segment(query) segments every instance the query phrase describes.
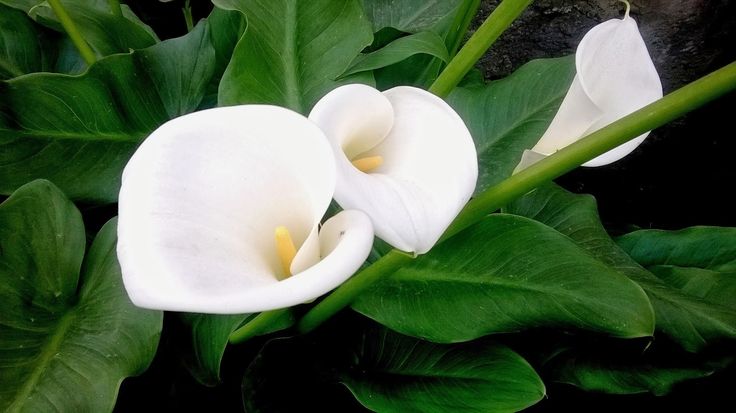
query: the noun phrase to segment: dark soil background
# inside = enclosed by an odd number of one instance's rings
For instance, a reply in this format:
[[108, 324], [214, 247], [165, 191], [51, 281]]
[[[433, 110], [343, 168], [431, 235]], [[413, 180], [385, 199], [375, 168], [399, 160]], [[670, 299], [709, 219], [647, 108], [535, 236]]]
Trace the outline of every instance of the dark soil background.
[[[593, 194], [598, 200], [601, 215], [608, 228], [615, 233], [627, 231], [635, 227], [677, 229], [695, 225], [736, 226], [736, 202], [733, 196], [736, 179], [733, 157], [736, 149], [735, 133], [731, 123], [736, 112], [736, 94], [731, 94], [656, 131], [631, 155], [608, 167], [578, 169], [557, 181], [573, 192]], [[736, 0], [633, 0], [631, 14], [638, 23], [663, 82], [665, 94], [736, 59]], [[175, 317], [167, 315], [166, 326], [157, 357], [149, 371], [140, 377], [129, 379], [123, 383], [116, 411], [240, 411], [239, 389], [242, 373], [263, 342], [259, 339], [227, 352], [223, 367], [226, 384], [213, 388], [200, 387], [188, 375], [171, 349], [187, 338], [178, 336]], [[570, 55], [586, 31], [602, 21], [623, 15], [624, 6], [615, 0], [537, 0], [492, 48], [478, 64], [489, 80], [504, 77], [530, 59]], [[736, 378], [736, 368], [705, 379], [683, 383], [665, 398], [648, 395], [618, 396], [582, 392], [570, 386], [548, 383], [548, 398], [528, 410], [532, 412], [651, 410], [688, 411], [727, 411]], [[166, 3], [149, 0], [127, 1], [143, 20], [152, 25], [163, 39], [178, 36], [186, 32], [181, 12], [182, 0]], [[341, 411], [363, 411], [346, 391], [338, 392], [337, 400], [325, 400], [325, 412], [334, 404], [342, 407]], [[193, 0], [194, 18], [206, 16], [212, 6], [208, 0]], [[500, 0], [485, 0], [475, 24], [476, 28]], [[290, 397], [291, 389], [284, 388], [284, 397]]]

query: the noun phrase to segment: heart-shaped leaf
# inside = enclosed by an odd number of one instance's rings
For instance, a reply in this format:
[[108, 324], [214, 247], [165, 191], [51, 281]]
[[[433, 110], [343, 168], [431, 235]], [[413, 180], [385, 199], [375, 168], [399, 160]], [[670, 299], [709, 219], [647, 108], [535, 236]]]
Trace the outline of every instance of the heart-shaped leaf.
[[12, 412], [83, 411], [112, 411], [120, 382], [126, 377], [144, 372], [154, 356], [162, 327], [162, 312], [143, 310], [133, 306], [124, 290], [119, 266], [116, 259], [116, 221], [111, 221], [102, 228], [85, 257], [85, 233], [81, 216], [72, 203], [48, 181], [38, 180], [23, 186], [0, 206], [0, 336], [0, 410]]
[[563, 235], [540, 223], [518, 216], [499, 214], [488, 217], [474, 226], [439, 245], [393, 274], [389, 274], [357, 299], [353, 306], [357, 311], [399, 332], [439, 342], [466, 341], [492, 333], [509, 332], [538, 327], [550, 327], [584, 329], [620, 337], [636, 337], [651, 336], [654, 328], [654, 318], [650, 304], [641, 288], [614, 270], [602, 264]]
[[304, 114], [327, 92], [344, 83], [355, 83], [356, 79], [345, 78], [339, 82], [333, 80], [343, 73], [350, 63], [372, 40], [371, 24], [365, 17], [358, 0], [319, 0], [304, 2], [285, 0], [258, 0], [254, 1], [234, 0], [213, 0], [217, 7], [242, 12], [247, 21], [247, 29], [237, 45], [232, 58], [219, 86], [219, 106], [252, 103], [265, 103], [287, 107]]
[[214, 53], [205, 23], [201, 23], [187, 36], [160, 43], [147, 49], [101, 59], [81, 76], [41, 73], [33, 74], [0, 83], [0, 193], [8, 194], [31, 179], [42, 178], [51, 180], [71, 198], [100, 202], [116, 202], [122, 169], [141, 140], [166, 120], [195, 110], [201, 101], [214, 68]]
[[658, 333], [667, 335], [688, 351], [697, 351], [715, 341], [736, 338], [736, 310], [713, 303], [670, 286], [643, 268], [623, 251], [608, 235], [599, 220], [595, 200], [589, 196], [572, 194], [554, 185], [548, 185], [537, 189], [508, 206], [508, 212], [529, 217], [546, 224], [568, 236], [580, 246], [591, 253], [601, 262], [632, 279], [644, 289], [649, 297], [655, 310], [657, 322], [656, 326]]
[[[545, 395], [544, 384], [531, 366], [519, 355], [507, 347], [489, 340], [451, 345], [435, 344], [402, 335], [360, 320], [340, 328], [339, 332], [321, 330], [307, 337], [273, 340], [264, 347], [246, 372], [243, 382], [243, 397], [246, 410], [256, 412], [308, 410], [363, 411], [348, 400], [337, 384], [344, 383], [362, 405], [375, 412], [506, 412], [517, 411], [536, 403]], [[290, 389], [290, 397], [283, 397], [284, 388]]]

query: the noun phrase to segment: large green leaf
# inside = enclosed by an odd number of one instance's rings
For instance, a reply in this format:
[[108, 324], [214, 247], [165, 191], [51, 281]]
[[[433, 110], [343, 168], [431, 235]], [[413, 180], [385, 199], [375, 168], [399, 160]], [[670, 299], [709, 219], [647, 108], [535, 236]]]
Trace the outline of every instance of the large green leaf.
[[439, 22], [452, 18], [462, 1], [458, 0], [407, 0], [403, 1], [387, 0], [364, 0], [363, 3], [366, 13], [373, 24], [374, 31], [378, 31], [386, 27], [391, 27], [404, 32], [413, 33], [437, 28]]
[[668, 284], [691, 295], [702, 298], [714, 303], [736, 310], [736, 228], [710, 227], [693, 227], [677, 231], [643, 230], [633, 232], [616, 239], [617, 243], [634, 259]]
[[640, 337], [653, 335], [654, 318], [650, 304], [644, 292], [630, 280], [601, 263], [566, 237], [544, 225], [526, 218], [502, 214], [491, 216], [433, 249], [393, 274], [386, 277], [360, 296], [353, 305], [354, 309], [393, 329], [403, 333], [440, 342], [468, 341], [486, 334], [517, 331], [537, 327], [552, 327], [589, 330], [619, 337]]
[[363, 14], [360, 4], [357, 0], [317, 0], [313, 1], [271, 0], [246, 1], [242, 0], [213, 0], [216, 6], [224, 9], [241, 11], [247, 18], [247, 30], [236, 46], [233, 56], [220, 84], [219, 93], [219, 105], [229, 105], [251, 103], [265, 103], [283, 106], [302, 113], [306, 112], [327, 92], [343, 83], [355, 82], [356, 79], [345, 78], [338, 82], [334, 80], [345, 70], [362, 49], [372, 42], [370, 24]]
[[382, 68], [404, 60], [414, 55], [421, 54], [425, 54], [436, 57], [445, 62], [449, 61], [449, 56], [444, 42], [442, 38], [433, 32], [422, 32], [399, 38], [380, 49], [370, 53], [358, 56], [342, 76], [347, 76], [355, 73]]
[[355, 351], [356, 365], [342, 376], [342, 381], [363, 405], [376, 412], [508, 412], [519, 411], [540, 401], [545, 396], [545, 387], [533, 368], [520, 356], [507, 347], [487, 340], [451, 345], [432, 343], [401, 335], [386, 329], [365, 331]]
[[683, 381], [706, 377], [729, 364], [734, 357], [720, 357], [714, 360], [691, 360], [680, 354], [669, 354], [667, 359], [651, 357], [651, 352], [643, 355], [626, 355], [626, 357], [612, 357], [610, 353], [603, 355], [589, 350], [588, 352], [570, 351], [564, 352], [556, 356], [549, 366], [554, 372], [554, 380], [574, 385], [588, 391], [602, 392], [616, 394], [633, 394], [647, 392], [657, 395], [663, 395], [669, 393], [675, 385]]
[[691, 267], [717, 271], [736, 271], [736, 228], [716, 227], [707, 227], [703, 226], [689, 228], [677, 231], [647, 230], [636, 231], [617, 238], [616, 241], [632, 258], [645, 267], [660, 265], [683, 267]]
[[103, 412], [112, 410], [120, 383], [124, 378], [144, 371], [154, 356], [162, 326], [162, 313], [137, 308], [132, 305], [122, 285], [122, 278], [116, 258], [116, 224], [113, 220], [102, 228], [84, 259], [85, 233], [80, 214], [61, 192], [48, 181], [38, 180], [21, 187], [0, 206], [0, 344], [0, 410], [11, 412]]
[[[346, 396], [337, 383], [346, 385], [362, 405], [376, 412], [503, 412], [520, 410], [537, 402], [544, 396], [545, 388], [537, 374], [523, 358], [505, 346], [489, 340], [451, 345], [435, 344], [404, 336], [383, 328], [360, 321], [355, 321], [334, 331], [322, 330], [307, 337], [273, 340], [264, 347], [246, 372], [243, 382], [243, 396], [246, 410], [250, 412], [295, 411], [362, 411], [359, 407], [344, 400]], [[283, 397], [284, 388], [289, 388], [289, 397]]]
[[570, 85], [575, 73], [574, 61], [572, 55], [564, 58], [536, 60], [527, 63], [505, 79], [491, 82], [485, 86], [454, 89], [448, 98], [448, 102], [463, 119], [470, 130], [476, 144], [479, 166], [479, 174], [476, 191], [480, 192], [510, 176], [521, 158], [523, 151], [534, 146], [549, 125]]
[[183, 37], [163, 42], [149, 48], [122, 55], [116, 55], [100, 60], [81, 76], [42, 73], [29, 75], [0, 83], [0, 193], [7, 194], [32, 179], [45, 178], [54, 182], [71, 198], [102, 202], [114, 202], [117, 198], [121, 171], [140, 141], [163, 122], [196, 109], [201, 101], [214, 70], [214, 53], [205, 23], [200, 23], [194, 31]]
[[549, 185], [537, 189], [508, 206], [508, 212], [529, 217], [549, 225], [574, 240], [578, 245], [591, 253], [601, 262], [634, 280], [645, 290], [651, 301], [656, 314], [657, 324], [657, 332], [668, 336], [688, 351], [697, 351], [715, 341], [736, 338], [736, 313], [734, 309], [713, 303], [670, 286], [643, 268], [623, 251], [607, 234], [598, 217], [595, 200], [589, 196], [572, 194], [554, 185]]

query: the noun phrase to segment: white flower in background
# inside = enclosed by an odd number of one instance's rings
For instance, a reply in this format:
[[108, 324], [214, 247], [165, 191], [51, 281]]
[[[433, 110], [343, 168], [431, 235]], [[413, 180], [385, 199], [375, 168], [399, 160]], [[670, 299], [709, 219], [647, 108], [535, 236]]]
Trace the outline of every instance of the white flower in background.
[[[517, 170], [522, 169], [543, 157], [563, 148], [599, 129], [661, 98], [663, 94], [661, 82], [635, 21], [629, 17], [628, 3], [624, 19], [613, 19], [597, 25], [584, 36], [576, 51], [576, 75], [571, 86], [550, 126], [531, 151], [526, 151]], [[587, 162], [583, 166], [601, 166], [619, 160], [634, 150], [647, 136], [648, 132]]]
[[374, 238], [369, 218], [361, 211], [344, 211], [329, 220], [318, 230], [319, 223], [332, 198], [335, 184], [335, 165], [330, 147], [321, 131], [304, 117], [286, 109], [262, 105], [248, 105], [207, 110], [180, 117], [164, 124], [145, 140], [125, 168], [119, 199], [118, 244], [117, 250], [126, 289], [132, 301], [138, 306], [155, 309], [209, 313], [247, 313], [286, 307], [312, 300], [339, 285], [357, 270], [367, 257]]
[[337, 166], [337, 183], [334, 199], [344, 208], [362, 210], [370, 216], [377, 236], [400, 250], [415, 253], [425, 253], [433, 246], [473, 193], [477, 178], [477, 156], [471, 135], [460, 117], [441, 99], [424, 90], [412, 87], [398, 87], [382, 92], [368, 86], [355, 84], [340, 87], [325, 95], [315, 106], [309, 116], [325, 133], [333, 147]]

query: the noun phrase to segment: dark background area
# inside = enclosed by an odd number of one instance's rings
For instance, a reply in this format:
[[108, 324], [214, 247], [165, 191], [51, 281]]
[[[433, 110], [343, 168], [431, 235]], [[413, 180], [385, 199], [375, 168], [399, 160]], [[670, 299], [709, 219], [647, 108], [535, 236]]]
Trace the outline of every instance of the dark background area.
[[[653, 132], [635, 152], [618, 162], [603, 168], [581, 168], [559, 179], [559, 183], [573, 192], [593, 194], [597, 199], [603, 221], [612, 232], [626, 232], [633, 227], [675, 229], [696, 225], [736, 226], [736, 203], [733, 196], [736, 173], [733, 157], [736, 149], [731, 121], [736, 113], [736, 94], [732, 94]], [[736, 1], [726, 0], [632, 0], [631, 16], [637, 21], [661, 77], [666, 93], [736, 60]], [[150, 370], [140, 377], [128, 379], [123, 383], [116, 411], [239, 411], [241, 375], [265, 340], [261, 338], [228, 350], [223, 364], [225, 384], [215, 388], [201, 387], [189, 376], [173, 351], [183, 340], [176, 318], [168, 314], [160, 350]], [[531, 59], [562, 56], [572, 53], [585, 32], [600, 22], [623, 15], [624, 6], [615, 0], [537, 0], [478, 63], [488, 80], [503, 77]], [[729, 410], [731, 392], [736, 381], [736, 369], [732, 368], [705, 379], [682, 383], [669, 396], [659, 397], [648, 395], [617, 396], [583, 392], [567, 385], [547, 383], [548, 398], [531, 408], [530, 412], [571, 411], [619, 411], [623, 410], [716, 411]], [[187, 32], [181, 10], [183, 0], [166, 3], [150, 0], [127, 1], [142, 20], [153, 26], [162, 39], [179, 36]], [[335, 399], [325, 400], [325, 411], [331, 411], [330, 406], [341, 406], [343, 411], [363, 411], [345, 389], [334, 389]], [[206, 16], [212, 6], [208, 0], [193, 0], [194, 19]], [[478, 26], [500, 1], [485, 0], [474, 26]], [[283, 397], [297, 397], [298, 390], [285, 387]]]

